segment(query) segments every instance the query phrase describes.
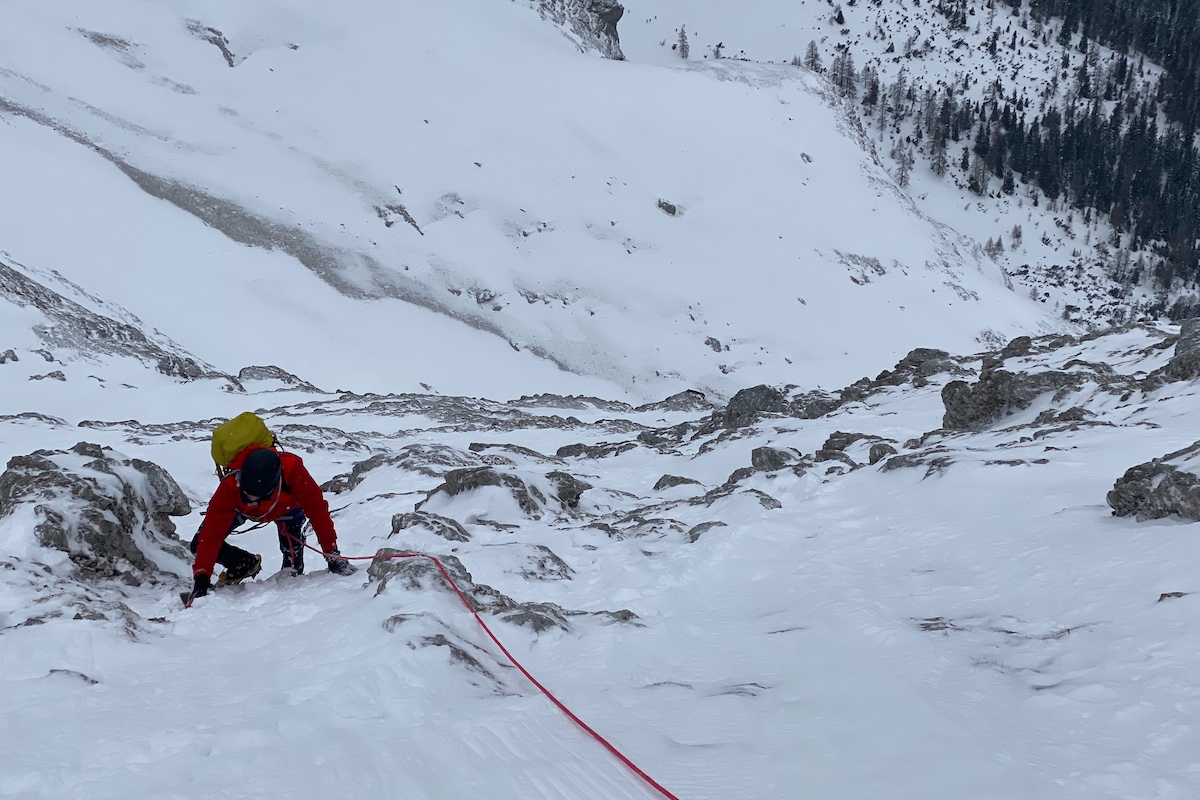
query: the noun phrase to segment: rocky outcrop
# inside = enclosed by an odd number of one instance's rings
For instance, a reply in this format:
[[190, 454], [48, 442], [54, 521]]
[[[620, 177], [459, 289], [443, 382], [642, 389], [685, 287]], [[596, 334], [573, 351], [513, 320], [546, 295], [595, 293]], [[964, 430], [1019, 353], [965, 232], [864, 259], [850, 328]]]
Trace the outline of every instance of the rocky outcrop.
[[[378, 551], [368, 570], [369, 579], [376, 583], [375, 596], [396, 588], [408, 591], [438, 590], [461, 596], [475, 613], [490, 612], [513, 624], [527, 626], [537, 632], [553, 628], [569, 629], [568, 618], [579, 616], [592, 616], [604, 622], [620, 622], [638, 624], [637, 615], [628, 610], [587, 612], [567, 610], [553, 603], [541, 602], [518, 602], [487, 585], [475, 583], [460, 559], [452, 555], [441, 555], [436, 557], [445, 569], [445, 575], [431, 556], [414, 551], [385, 548]], [[454, 587], [446, 579], [447, 574], [453, 582]]]
[[393, 515], [391, 523], [392, 535], [411, 528], [417, 528], [425, 530], [448, 541], [467, 542], [471, 539], [470, 535], [463, 526], [454, 519], [431, 513], [418, 511]]
[[263, 366], [249, 366], [240, 370], [236, 378], [243, 384], [258, 382], [273, 382], [281, 385], [271, 391], [295, 390], [313, 393], [324, 393], [320, 388], [277, 366], [271, 365]]
[[896, 364], [892, 370], [886, 370], [878, 375], [869, 385], [869, 394], [884, 386], [898, 386], [908, 384], [918, 387], [927, 385], [932, 376], [940, 374], [968, 375], [969, 371], [961, 366], [945, 351], [926, 348], [915, 348]]
[[1167, 365], [1151, 373], [1143, 383], [1142, 388], [1146, 391], [1152, 391], [1170, 382], [1195, 380], [1200, 377], [1200, 317], [1181, 321], [1179, 335], [1176, 340], [1174, 353]]
[[382, 467], [396, 467], [433, 477], [441, 477], [449, 470], [487, 466], [511, 465], [512, 461], [502, 456], [491, 454], [477, 454], [442, 445], [413, 444], [403, 447], [398, 452], [377, 454], [354, 464], [349, 473], [339, 474], [321, 486], [324, 491], [338, 493], [354, 490], [365, 480], [369, 473]]
[[95, 313], [30, 277], [13, 262], [0, 261], [0, 297], [20, 307], [32, 307], [45, 316], [47, 323], [33, 327], [34, 332], [47, 347], [64, 349], [88, 355], [130, 356], [150, 365], [165, 375], [187, 379], [210, 377], [232, 378], [218, 373], [210, 366], [199, 361], [171, 343], [152, 341], [139, 327]]
[[761, 385], [741, 390], [735, 394], [723, 411], [716, 412], [714, 421], [719, 421], [720, 427], [729, 430], [745, 427], [756, 422], [766, 414], [787, 414], [790, 409], [786, 396], [781, 390], [765, 385]]
[[617, 29], [617, 25], [624, 13], [624, 7], [615, 0], [533, 0], [533, 4], [544, 17], [552, 21], [570, 33], [581, 51], [596, 50], [609, 59], [621, 60], [625, 58], [621, 50]]
[[533, 481], [529, 482], [515, 474], [490, 467], [474, 467], [451, 470], [445, 474], [443, 483], [428, 493], [425, 499], [417, 503], [414, 509], [418, 511], [430, 500], [439, 494], [451, 497], [485, 487], [501, 487], [509, 492], [522, 512], [532, 519], [541, 519], [550, 495], [558, 500], [562, 510], [573, 510], [578, 507], [580, 495], [592, 485], [562, 471], [552, 471], [544, 476], [546, 492]]
[[602, 442], [596, 445], [574, 444], [561, 447], [556, 451], [556, 458], [579, 458], [598, 459], [617, 455], [637, 447], [636, 442], [626, 441], [614, 443]]
[[536, 486], [530, 487], [520, 478], [512, 473], [499, 471], [489, 467], [474, 467], [452, 470], [446, 473], [442, 484], [429, 492], [426, 498], [416, 504], [415, 510], [420, 510], [421, 506], [438, 494], [442, 494], [451, 497], [484, 487], [503, 487], [513, 496], [522, 512], [531, 518], [538, 519], [542, 516], [542, 508], [546, 501], [546, 497]]
[[660, 401], [643, 405], [637, 407], [637, 412], [664, 411], [689, 412], [709, 411], [715, 406], [701, 392], [693, 390], [685, 390]]
[[70, 577], [84, 581], [118, 580], [131, 585], [177, 578], [163, 567], [164, 556], [186, 560], [188, 554], [176, 536], [171, 516], [189, 515], [192, 506], [174, 480], [158, 465], [137, 459], [130, 459], [94, 444], [81, 443], [67, 451], [40, 451], [12, 458], [0, 479], [0, 523], [25, 507], [31, 510], [33, 536], [38, 545], [67, 553], [72, 568]]
[[1116, 481], [1112, 490], [1107, 493], [1106, 500], [1114, 516], [1135, 516], [1139, 519], [1157, 519], [1175, 514], [1186, 519], [1200, 520], [1200, 480], [1194, 470], [1200, 469], [1200, 441], [1187, 448], [1130, 468]]
[[1080, 372], [1052, 371], [1036, 373], [1015, 373], [1000, 369], [983, 372], [977, 384], [970, 384], [962, 380], [954, 380], [942, 388], [942, 398], [946, 410], [943, 419], [943, 428], [950, 430], [982, 431], [1006, 416], [1029, 407], [1036, 398], [1048, 392], [1079, 389], [1089, 376]]
[[681, 485], [701, 485], [700, 481], [686, 477], [665, 474], [657, 480], [653, 487], [653, 491], [660, 492]]
[[893, 446], [884, 442], [875, 442], [871, 447], [869, 453], [869, 464], [874, 465], [885, 458], [899, 453]]
[[800, 461], [800, 454], [791, 449], [781, 449], [768, 446], [761, 446], [753, 450], [751, 454], [751, 466], [757, 471], [775, 471]]
[[545, 475], [557, 488], [556, 496], [565, 508], [576, 509], [579, 505], [580, 498], [584, 491], [593, 488], [591, 484], [581, 480], [563, 471], [553, 471]]

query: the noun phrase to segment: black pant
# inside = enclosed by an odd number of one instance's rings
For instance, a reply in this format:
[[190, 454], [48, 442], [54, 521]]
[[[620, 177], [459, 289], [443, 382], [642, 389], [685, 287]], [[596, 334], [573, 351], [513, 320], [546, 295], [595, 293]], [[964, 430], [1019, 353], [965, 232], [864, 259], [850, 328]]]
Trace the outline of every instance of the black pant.
[[282, 569], [294, 569], [298, 573], [302, 573], [304, 568], [304, 548], [305, 536], [303, 529], [306, 518], [302, 510], [298, 508], [276, 522], [280, 549], [283, 557]]

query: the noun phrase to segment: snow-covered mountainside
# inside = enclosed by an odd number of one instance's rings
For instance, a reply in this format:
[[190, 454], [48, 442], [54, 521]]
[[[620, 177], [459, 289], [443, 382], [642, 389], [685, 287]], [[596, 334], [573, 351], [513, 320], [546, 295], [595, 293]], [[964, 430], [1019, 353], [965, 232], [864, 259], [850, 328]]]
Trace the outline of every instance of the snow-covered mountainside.
[[[362, 391], [435, 390], [510, 395], [557, 388], [554, 371], [583, 376], [566, 390], [624, 392], [643, 401], [691, 388], [722, 396], [765, 380], [835, 387], [922, 345], [964, 350], [1064, 324], [1009, 286], [1002, 269], [974, 243], [930, 218], [885, 174], [855, 121], [818, 76], [789, 66], [733, 62], [660, 65], [582, 55], [572, 28], [523, 5], [474, 0], [466, 4], [329, 4], [96, 3], [12, 4], [4, 8], [0, 70], [1, 166], [9, 186], [0, 237], [13, 262], [62, 277], [116, 304], [224, 372], [269, 362], [321, 384]], [[312, 358], [330, 338], [356, 343], [334, 361]], [[545, 364], [537, 386], [511, 384], [504, 376], [535, 371]], [[840, 358], [823, 357], [832, 332]]]
[[[669, 47], [682, 3], [622, 7], [608, 0], [473, 0], [423, 4], [64, 0], [0, 5], [0, 713], [0, 797], [495, 800], [846, 800], [1182, 800], [1200, 795], [1195, 753], [1200, 632], [1194, 622], [1200, 486], [1200, 326], [1147, 323], [1085, 333], [1045, 296], [1031, 297], [948, 211], [960, 202], [898, 186], [877, 137], [823, 75], [787, 63], [807, 37], [782, 54], [683, 61]], [[188, 549], [215, 485], [208, 441], [216, 424], [254, 409], [320, 481], [355, 576], [331, 575], [313, 552], [305, 576], [282, 574], [273, 527], [246, 529], [232, 541], [265, 557], [261, 576], [181, 606], [193, 567]], [[694, 0], [687, 11], [738, 20], [749, 42], [829, 15], [827, 3], [733, 4]], [[514, 661], [630, 760], [622, 762], [552, 704]], [[440, 559], [461, 596], [422, 555]]]
[[[381, 560], [348, 580], [319, 570], [300, 578], [266, 577], [179, 608], [190, 567], [183, 550], [214, 481], [205, 461], [216, 394], [255, 407], [326, 484], [344, 553], [363, 556], [418, 552], [437, 555], [510, 651], [563, 701], [677, 798], [806, 798], [1189, 798], [1200, 788], [1194, 772], [1197, 639], [1192, 591], [1200, 545], [1178, 518], [1200, 519], [1194, 494], [1197, 334], [1137, 327], [1090, 338], [1016, 339], [1002, 350], [969, 357], [918, 349], [875, 378], [827, 395], [756, 386], [713, 409], [695, 392], [637, 408], [600, 398], [541, 396], [503, 403], [433, 395], [351, 395], [262, 382], [248, 397], [215, 392], [200, 380], [174, 387], [171, 424], [17, 414], [0, 418], [0, 440], [16, 455], [0, 478], [0, 730], [7, 752], [0, 793], [17, 797], [364, 797], [616, 800], [662, 796], [569, 721], [511, 666], [429, 564]], [[272, 531], [240, 535], [238, 544], [276, 560]]]
[[[1033, 15], [1029, 4], [987, 0], [894, 0], [863, 2], [814, 0], [747, 7], [722, 0], [648, 0], [629, 12], [622, 27], [622, 44], [630, 59], [679, 65], [681, 36], [689, 42], [689, 61], [709, 62], [715, 57], [781, 64], [806, 62], [832, 82], [852, 84], [849, 99], [891, 175], [905, 174], [910, 194], [922, 211], [979, 241], [1022, 289], [1064, 318], [1097, 326], [1151, 316], [1180, 301], [1194, 306], [1194, 280], [1178, 281], [1167, 291], [1153, 284], [1166, 245], [1132, 247], [1128, 230], [1114, 230], [1107, 213], [1072, 207], [1063, 197], [1051, 198], [1018, 169], [1015, 184], [1006, 188], [998, 174], [972, 190], [978, 160], [975, 127], [956, 132], [944, 155], [944, 176], [935, 173], [930, 117], [947, 113], [947, 95], [954, 110], [969, 105], [1009, 109], [1031, 125], [1055, 108], [1087, 118], [1093, 101], [1107, 121], [1117, 109], [1129, 121], [1138, 98], [1163, 102], [1156, 89], [1164, 70], [1138, 51], [1115, 51], [1070, 30], [1063, 36], [1063, 19]], [[1077, 79], [1086, 73], [1096, 90], [1091, 97], [1081, 95]], [[1168, 118], [1158, 112], [1155, 122], [1165, 135]], [[1010, 121], [1001, 138], [1015, 137]], [[868, 102], [872, 81], [878, 96]], [[964, 152], [971, 164], [961, 165]]]

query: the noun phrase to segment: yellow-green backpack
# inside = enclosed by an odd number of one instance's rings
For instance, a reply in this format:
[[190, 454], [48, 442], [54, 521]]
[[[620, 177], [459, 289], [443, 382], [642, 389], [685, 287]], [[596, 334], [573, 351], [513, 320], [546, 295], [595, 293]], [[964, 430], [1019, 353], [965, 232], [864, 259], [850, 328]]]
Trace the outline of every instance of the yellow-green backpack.
[[244, 448], [254, 445], [273, 447], [277, 441], [262, 419], [252, 412], [244, 412], [215, 428], [212, 435], [211, 452], [215, 464], [218, 477], [222, 478], [231, 472], [229, 464]]

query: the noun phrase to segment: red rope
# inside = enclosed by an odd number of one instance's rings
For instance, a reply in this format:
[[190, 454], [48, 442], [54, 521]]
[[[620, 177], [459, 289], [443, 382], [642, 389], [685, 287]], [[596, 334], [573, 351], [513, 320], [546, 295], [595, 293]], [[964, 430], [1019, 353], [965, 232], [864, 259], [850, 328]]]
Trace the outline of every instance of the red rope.
[[[680, 799], [656, 781], [634, 763], [605, 738], [582, 720], [534, 677], [509, 651], [491, 630], [471, 604], [464, 593], [455, 582], [444, 565], [437, 557], [423, 553], [395, 553], [375, 556], [335, 556], [349, 560], [371, 560], [389, 558], [426, 558], [433, 562], [463, 604], [508, 660], [545, 696], [561, 711], [607, 749], [617, 759], [661, 794], [670, 800]], [[326, 556], [323, 551], [304, 542], [305, 547]]]

